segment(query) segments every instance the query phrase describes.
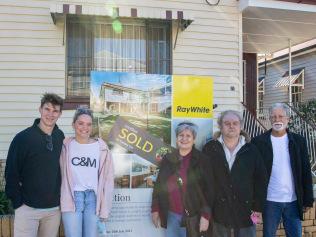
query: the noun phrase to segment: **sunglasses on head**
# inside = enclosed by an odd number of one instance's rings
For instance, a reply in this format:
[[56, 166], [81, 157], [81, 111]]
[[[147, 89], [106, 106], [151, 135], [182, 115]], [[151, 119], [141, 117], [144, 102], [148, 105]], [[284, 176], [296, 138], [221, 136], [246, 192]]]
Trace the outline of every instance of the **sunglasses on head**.
[[185, 125], [192, 126], [196, 125], [194, 123], [190, 122], [182, 122], [178, 124], [178, 126]]
[[51, 135], [47, 135], [45, 136], [46, 142], [47, 142], [46, 147], [49, 151], [53, 151], [53, 147], [52, 136]]

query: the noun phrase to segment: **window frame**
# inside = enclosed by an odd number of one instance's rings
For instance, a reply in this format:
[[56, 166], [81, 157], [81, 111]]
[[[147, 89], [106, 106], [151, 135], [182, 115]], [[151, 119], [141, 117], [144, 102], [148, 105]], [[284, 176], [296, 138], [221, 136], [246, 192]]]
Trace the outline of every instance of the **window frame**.
[[[65, 81], [65, 98], [63, 108], [63, 110], [69, 110], [76, 109], [80, 105], [85, 105], [90, 106], [90, 100], [89, 96], [74, 96], [68, 95], [68, 86], [67, 88], [68, 82], [68, 26], [69, 16], [67, 16], [65, 22]], [[172, 48], [173, 43], [172, 39], [173, 33], [173, 25], [171, 20], [157, 19], [158, 20], [144, 19], [143, 18], [146, 29], [145, 36], [146, 34], [146, 74], [148, 74], [149, 62], [149, 49], [148, 44], [149, 34], [149, 30], [148, 30], [150, 26], [159, 25], [164, 25], [168, 24], [169, 36], [169, 46], [168, 44], [169, 50], [170, 58], [169, 69], [170, 75], [172, 74], [173, 66], [173, 46]], [[96, 16], [88, 16], [84, 17], [80, 16], [71, 16], [71, 20], [73, 20], [77, 17], [79, 19], [75, 19], [79, 22], [82, 21], [91, 23], [91, 25], [98, 23], [102, 23], [102, 20], [106, 19], [107, 20], [111, 19], [110, 17]], [[137, 21], [141, 21], [142, 19], [137, 18], [119, 17], [119, 19], [124, 20], [128, 20], [133, 19]], [[92, 54], [92, 59], [94, 57]], [[94, 39], [94, 34], [93, 37]]]

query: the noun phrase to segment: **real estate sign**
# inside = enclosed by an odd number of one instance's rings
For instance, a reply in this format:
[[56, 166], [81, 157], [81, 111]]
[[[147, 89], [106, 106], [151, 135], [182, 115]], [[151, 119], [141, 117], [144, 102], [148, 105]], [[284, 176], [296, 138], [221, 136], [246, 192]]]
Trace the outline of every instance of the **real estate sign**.
[[127, 121], [121, 117], [118, 117], [109, 134], [108, 138], [109, 142], [114, 143], [119, 145], [128, 151], [139, 156], [157, 166], [161, 159], [161, 154], [158, 153], [161, 149], [167, 152], [170, 151], [171, 153], [171, 148], [161, 140], [151, 135], [144, 130]]
[[213, 117], [213, 84], [212, 80], [208, 77], [194, 76], [173, 76], [172, 79], [173, 84], [172, 85], [173, 92], [172, 107], [172, 117], [195, 118], [207, 118], [209, 119]]
[[160, 237], [164, 236], [164, 231], [153, 226], [150, 212], [152, 189], [159, 170], [157, 163], [169, 149], [165, 144], [175, 146], [175, 138], [174, 129], [178, 123], [185, 121], [193, 122], [200, 128], [196, 140], [196, 146], [199, 150], [211, 137], [213, 126], [213, 81], [211, 77], [188, 76], [179, 76], [146, 74], [92, 71], [91, 76], [91, 107], [94, 111], [95, 121], [94, 133], [109, 143], [113, 156], [115, 171], [115, 187], [112, 212], [107, 224], [107, 237], [134, 237], [143, 236]]

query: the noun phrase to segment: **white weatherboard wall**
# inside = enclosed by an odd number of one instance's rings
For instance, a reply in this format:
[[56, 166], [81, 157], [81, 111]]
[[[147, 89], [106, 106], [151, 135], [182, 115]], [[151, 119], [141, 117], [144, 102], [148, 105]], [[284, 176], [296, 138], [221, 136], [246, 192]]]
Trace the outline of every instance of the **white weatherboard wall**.
[[[275, 87], [276, 82], [280, 79], [285, 72], [289, 70], [288, 65], [288, 58], [267, 64], [267, 74], [265, 77], [265, 92], [263, 100], [264, 107], [270, 107], [273, 103], [280, 102], [288, 102], [288, 87]], [[304, 79], [305, 83], [304, 89], [302, 93], [302, 102], [310, 100], [316, 97], [316, 48], [307, 52], [302, 53], [293, 57], [292, 60], [292, 70], [298, 68], [305, 67], [304, 75]], [[259, 70], [260, 77], [264, 75], [264, 66], [260, 66]]]
[[[79, 4], [90, 4], [94, 6], [102, 6], [109, 1], [101, 0], [62, 1], [31, 0], [0, 0], [0, 159], [5, 159], [10, 142], [15, 134], [33, 123], [33, 119], [38, 115], [38, 109], [41, 94], [45, 92], [55, 92], [65, 98], [65, 47], [63, 43], [63, 22], [58, 22], [54, 26], [50, 13], [50, 6], [54, 3]], [[219, 104], [214, 113], [216, 117], [218, 112], [227, 109], [236, 109], [240, 108], [242, 58], [241, 37], [241, 15], [238, 10], [238, 1], [232, 0], [221, 0], [219, 6], [208, 6], [204, 0], [121, 0], [113, 1], [118, 7], [127, 6], [138, 9], [183, 11], [193, 17], [194, 21], [185, 31], [179, 33], [176, 47], [173, 51], [173, 74], [184, 75], [205, 75], [214, 77], [214, 103]], [[71, 122], [73, 111], [64, 111], [62, 117], [58, 122], [59, 126], [64, 130], [67, 136], [72, 133]], [[173, 44], [176, 36], [176, 24], [173, 24]], [[230, 90], [231, 86], [235, 87], [234, 91]]]

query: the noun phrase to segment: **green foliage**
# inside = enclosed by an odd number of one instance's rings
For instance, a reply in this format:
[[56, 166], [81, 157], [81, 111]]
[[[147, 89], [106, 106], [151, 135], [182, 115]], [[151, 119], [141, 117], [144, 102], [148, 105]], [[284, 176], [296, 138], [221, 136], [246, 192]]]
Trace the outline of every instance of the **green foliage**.
[[162, 147], [158, 149], [156, 153], [156, 155], [158, 155], [162, 156], [166, 155], [166, 154], [171, 152], [171, 149], [167, 147]]
[[304, 118], [316, 127], [316, 99], [312, 99], [304, 103], [299, 104], [297, 108], [301, 116]]
[[[298, 112], [300, 116], [297, 115], [297, 113], [292, 113], [290, 119], [288, 126], [291, 131], [299, 134], [305, 137], [311, 141], [316, 143], [315, 137], [316, 133], [316, 99], [313, 99], [306, 102], [302, 103], [301, 103], [295, 106], [296, 111]], [[302, 117], [311, 127], [310, 126], [307, 130], [305, 126], [302, 126], [301, 119]]]
[[11, 214], [13, 213], [13, 209], [10, 201], [6, 196], [4, 191], [0, 191], [0, 215], [4, 215]]

